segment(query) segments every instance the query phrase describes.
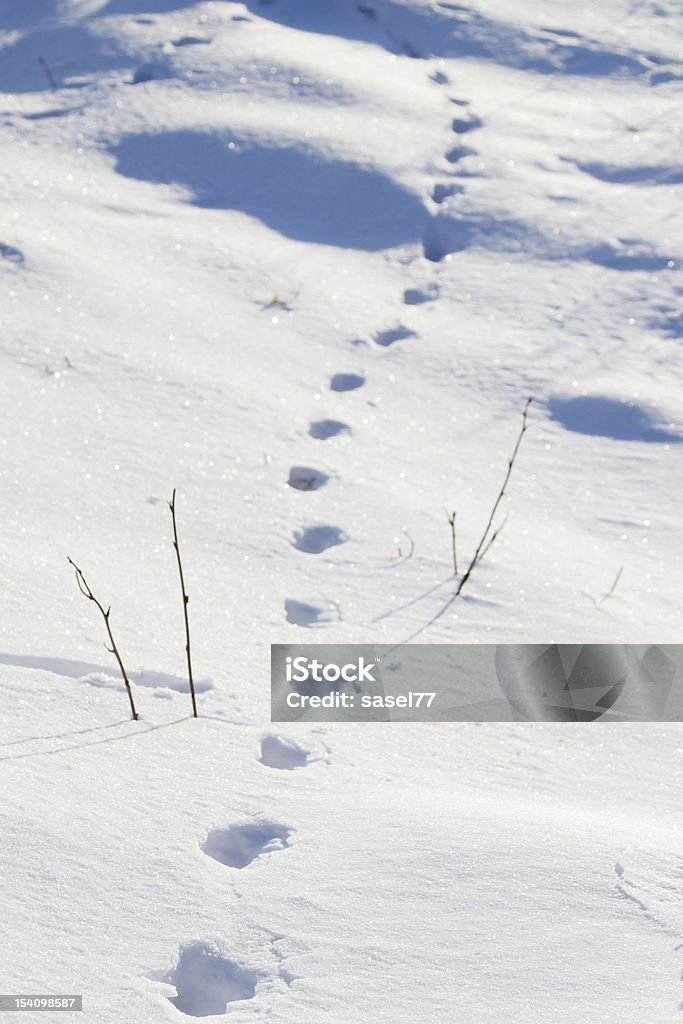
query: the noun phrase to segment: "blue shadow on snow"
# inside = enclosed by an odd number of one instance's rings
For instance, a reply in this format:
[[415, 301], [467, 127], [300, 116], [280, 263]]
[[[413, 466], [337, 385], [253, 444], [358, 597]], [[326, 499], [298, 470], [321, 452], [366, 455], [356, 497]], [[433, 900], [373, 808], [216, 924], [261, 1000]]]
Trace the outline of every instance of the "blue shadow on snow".
[[257, 218], [289, 239], [369, 251], [380, 250], [417, 240], [426, 221], [426, 212], [419, 198], [374, 168], [327, 156], [311, 148], [269, 146], [257, 141], [239, 141], [195, 131], [177, 131], [165, 133], [125, 136], [114, 149], [117, 172], [128, 177], [149, 182], [182, 185], [193, 193], [192, 203], [204, 208], [237, 210]]
[[648, 411], [635, 404], [600, 396], [579, 396], [574, 398], [552, 398], [546, 403], [551, 417], [568, 430], [586, 435], [610, 438], [614, 440], [677, 444], [683, 442], [683, 437], [672, 430], [664, 429], [656, 424]]

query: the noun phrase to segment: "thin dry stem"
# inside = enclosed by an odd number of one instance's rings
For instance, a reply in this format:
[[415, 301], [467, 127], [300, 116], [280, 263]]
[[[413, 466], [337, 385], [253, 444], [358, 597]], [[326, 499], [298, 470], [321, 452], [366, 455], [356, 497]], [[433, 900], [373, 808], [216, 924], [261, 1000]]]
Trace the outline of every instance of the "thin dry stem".
[[491, 537], [493, 522], [501, 502], [505, 494], [522, 441], [528, 427], [528, 411], [532, 401], [531, 396], [527, 401], [523, 410], [522, 425], [513, 451], [508, 461], [507, 469], [503, 483], [490, 513], [486, 526], [472, 558], [456, 589], [455, 598], [459, 595], [468, 581], [476, 565], [482, 558], [500, 532], [502, 526], [496, 529]]
[[602, 599], [601, 603], [607, 600], [614, 592], [619, 582], [621, 577], [624, 570], [624, 566], [621, 566], [618, 571], [615, 578], [610, 590], [606, 593]]
[[454, 577], [458, 575], [457, 553], [456, 540], [456, 521], [457, 513], [455, 510], [450, 514], [446, 513], [451, 530], [451, 536], [452, 556]]
[[104, 620], [111, 646], [104, 645], [107, 651], [115, 656], [126, 688], [133, 720], [139, 720], [133, 697], [132, 688], [112, 633], [110, 622], [110, 605], [105, 609], [99, 600], [93, 594], [81, 570], [69, 556], [68, 561], [74, 569], [78, 587], [82, 594], [96, 605]]
[[173, 544], [176, 554], [182, 595], [186, 640], [185, 648], [186, 652], [189, 684], [194, 718], [198, 717], [191, 658], [191, 646], [188, 611], [189, 597], [186, 591], [178, 538], [175, 507], [176, 497], [175, 487], [172, 494], [172, 500], [168, 503], [172, 516], [174, 540]]

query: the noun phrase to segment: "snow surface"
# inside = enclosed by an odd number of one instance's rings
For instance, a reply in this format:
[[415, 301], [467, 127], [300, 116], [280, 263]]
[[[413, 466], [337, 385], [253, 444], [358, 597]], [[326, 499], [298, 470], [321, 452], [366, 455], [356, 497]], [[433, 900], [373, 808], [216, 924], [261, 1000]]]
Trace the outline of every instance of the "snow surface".
[[[84, 992], [85, 1020], [149, 1024], [203, 1015], [288, 1022], [654, 1024], [680, 1019], [683, 942], [679, 726], [428, 725], [270, 726], [270, 642], [678, 642], [683, 555], [680, 519], [681, 145], [683, 6], [674, 0], [420, 2], [328, 0], [0, 0], [2, 185], [0, 377], [1, 579], [0, 699], [2, 792], [0, 992]], [[455, 602], [447, 514], [456, 509], [461, 559], [473, 551], [501, 482], [528, 395], [536, 400], [503, 509], [510, 521]], [[167, 504], [174, 486], [186, 574], [201, 718], [188, 718], [182, 615]], [[134, 723], [96, 611], [79, 593], [65, 557], [72, 556], [106, 605], [142, 717]]]

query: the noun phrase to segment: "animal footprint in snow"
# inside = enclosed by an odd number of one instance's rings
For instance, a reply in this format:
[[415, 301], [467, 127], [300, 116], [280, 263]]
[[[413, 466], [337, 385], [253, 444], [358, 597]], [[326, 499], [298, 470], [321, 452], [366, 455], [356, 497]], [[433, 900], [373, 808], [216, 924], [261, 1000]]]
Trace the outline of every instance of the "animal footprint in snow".
[[312, 422], [309, 427], [309, 435], [318, 440], [325, 440], [346, 433], [351, 433], [351, 428], [344, 422], [331, 419], [325, 419], [318, 421]]
[[272, 768], [284, 770], [292, 770], [307, 765], [309, 753], [292, 740], [288, 739], [277, 734], [266, 734], [261, 741], [261, 755], [259, 759], [262, 764]]
[[445, 155], [447, 160], [451, 163], [454, 164], [468, 156], [476, 155], [476, 150], [468, 146], [462, 145], [458, 145], [449, 150]]
[[411, 338], [417, 336], [416, 332], [401, 325], [396, 326], [398, 327], [388, 329], [377, 333], [374, 336], [375, 343], [382, 347], [388, 347], [399, 341]]
[[259, 975], [244, 968], [234, 961], [224, 956], [218, 947], [205, 942], [196, 941], [181, 947], [178, 963], [163, 979], [167, 983], [176, 987], [177, 995], [169, 1000], [180, 1012], [193, 1017], [223, 1015], [227, 1010], [227, 1004], [253, 998]]
[[341, 613], [338, 606], [333, 602], [324, 607], [290, 599], [284, 601], [285, 618], [289, 623], [302, 627], [312, 627], [316, 625], [322, 625], [341, 620]]
[[365, 381], [365, 377], [359, 374], [347, 373], [338, 373], [333, 375], [330, 381], [330, 390], [337, 392], [344, 392], [358, 389], [364, 385]]
[[24, 263], [24, 257], [22, 252], [16, 248], [0, 241], [0, 257], [14, 263]]
[[348, 539], [342, 530], [334, 526], [320, 525], [303, 528], [294, 534], [293, 544], [298, 550], [312, 554], [319, 554], [331, 547], [343, 544]]
[[455, 183], [439, 183], [434, 186], [432, 193], [432, 198], [437, 204], [441, 204], [449, 197], [463, 194], [465, 190], [463, 185]]
[[427, 303], [436, 299], [439, 294], [438, 285], [431, 283], [422, 288], [411, 288], [404, 291], [403, 301], [407, 305], [417, 305]]
[[144, 84], [153, 81], [170, 79], [178, 77], [176, 72], [172, 64], [168, 59], [162, 57], [145, 63], [136, 69], [133, 75], [132, 84], [137, 85]]
[[453, 131], [458, 134], [463, 134], [479, 128], [483, 126], [483, 122], [477, 117], [472, 115], [466, 118], [455, 118], [452, 122], [451, 127]]
[[253, 862], [260, 855], [286, 849], [292, 830], [281, 825], [266, 821], [234, 824], [224, 829], [212, 829], [201, 847], [205, 854], [223, 865], [238, 869], [243, 869]]
[[326, 474], [322, 472], [309, 467], [295, 466], [290, 469], [288, 481], [288, 485], [294, 489], [301, 491], [309, 491], [318, 489], [325, 485], [329, 478]]
[[177, 48], [195, 45], [209, 45], [212, 41], [210, 38], [186, 35], [172, 41], [172, 45]]
[[426, 259], [432, 262], [439, 262], [449, 254], [466, 249], [474, 237], [474, 227], [471, 223], [451, 214], [448, 210], [445, 214], [440, 213], [431, 219], [423, 237], [423, 251]]

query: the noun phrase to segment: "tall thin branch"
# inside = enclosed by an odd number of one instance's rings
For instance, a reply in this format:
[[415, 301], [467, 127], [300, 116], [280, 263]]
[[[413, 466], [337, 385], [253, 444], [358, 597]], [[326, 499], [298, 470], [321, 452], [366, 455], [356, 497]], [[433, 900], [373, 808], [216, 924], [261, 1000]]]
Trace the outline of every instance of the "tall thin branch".
[[172, 516], [174, 540], [173, 544], [176, 554], [180, 580], [183, 605], [186, 639], [186, 650], [189, 685], [192, 703], [193, 717], [198, 717], [191, 659], [191, 647], [188, 611], [189, 598], [186, 591], [182, 564], [178, 540], [175, 506], [176, 498], [176, 489], [174, 488], [172, 495], [172, 500], [168, 503]]
[[507, 471], [502, 485], [491, 511], [485, 528], [471, 561], [461, 579], [455, 593], [455, 598], [459, 595], [470, 577], [476, 565], [500, 531], [501, 527], [490, 537], [493, 521], [506, 491], [519, 450], [525, 433], [528, 428], [528, 411], [532, 401], [531, 396], [527, 401], [523, 410], [522, 425], [513, 451], [508, 461]]
[[451, 530], [452, 554], [453, 568], [454, 576], [458, 575], [456, 540], [456, 520], [457, 512], [455, 510], [450, 514], [446, 513]]
[[69, 556], [68, 561], [74, 569], [79, 589], [84, 596], [95, 604], [103, 617], [111, 646], [103, 645], [116, 659], [126, 688], [133, 720], [139, 720], [135, 705], [131, 686], [112, 633], [110, 622], [110, 607], [105, 608], [92, 592], [81, 570]]

